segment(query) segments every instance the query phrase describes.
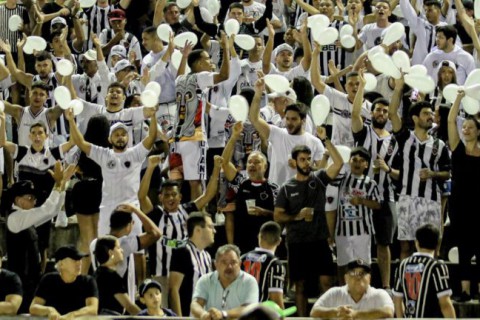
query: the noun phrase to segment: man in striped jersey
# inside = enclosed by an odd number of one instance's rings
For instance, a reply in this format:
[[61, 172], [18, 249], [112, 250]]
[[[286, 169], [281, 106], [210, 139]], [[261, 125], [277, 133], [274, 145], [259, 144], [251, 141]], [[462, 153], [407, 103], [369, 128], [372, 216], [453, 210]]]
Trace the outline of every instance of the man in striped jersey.
[[168, 278], [172, 256], [172, 250], [178, 246], [188, 235], [187, 222], [188, 214], [193, 212], [202, 210], [208, 203], [216, 195], [219, 175], [223, 160], [221, 156], [215, 156], [213, 172], [204, 194], [203, 194], [195, 200], [181, 204], [182, 196], [179, 185], [176, 181], [168, 180], [163, 182], [159, 191], [159, 199], [160, 205], [154, 206], [148, 196], [148, 192], [154, 169], [160, 162], [160, 156], [151, 156], [148, 160], [148, 166], [142, 179], [138, 195], [142, 211], [147, 213], [159, 227], [163, 235], [162, 241], [158, 241], [156, 246], [152, 247], [149, 252], [150, 258], [150, 269], [156, 280], [161, 283], [165, 293], [162, 297], [162, 306], [166, 307], [168, 303]]
[[[389, 104], [389, 113], [394, 134], [399, 146], [399, 154], [401, 161], [399, 181], [400, 189], [400, 196], [397, 204], [398, 226], [398, 238], [401, 244], [401, 258], [406, 258], [414, 251], [413, 242], [415, 238], [415, 230], [425, 223], [434, 223], [440, 230], [443, 220], [441, 209], [441, 202], [440, 187], [444, 181], [450, 178], [450, 158], [447, 147], [443, 141], [430, 135], [429, 131], [432, 127], [434, 115], [433, 109], [430, 103], [422, 101], [412, 105], [409, 110], [409, 114], [414, 124], [414, 130], [410, 131], [404, 126], [398, 112], [398, 103]], [[403, 80], [396, 81], [396, 87], [403, 87]]]
[[350, 168], [349, 172], [342, 178], [334, 183], [338, 187], [338, 204], [335, 230], [330, 230], [330, 234], [335, 236], [335, 240], [337, 247], [337, 262], [339, 279], [340, 283], [343, 283], [347, 265], [350, 261], [360, 258], [369, 263], [371, 262], [371, 236], [375, 233], [372, 220], [372, 210], [381, 208], [380, 201], [376, 182], [368, 176], [364, 175], [370, 161], [370, 153], [363, 147], [356, 147], [352, 149], [349, 162]]
[[[12, 51], [16, 58], [17, 48], [17, 41], [22, 38], [22, 32], [28, 34], [29, 34], [29, 28], [30, 20], [27, 8], [23, 4], [19, 4], [16, 0], [7, 0], [4, 4], [0, 5], [0, 39], [8, 40], [12, 47]], [[18, 31], [12, 32], [8, 27], [9, 20], [14, 14], [21, 17], [23, 21], [21, 26]]]
[[210, 254], [205, 249], [214, 243], [215, 227], [209, 214], [198, 212], [192, 212], [187, 219], [187, 223], [188, 239], [185, 245], [175, 249], [172, 252], [169, 279], [170, 297], [171, 309], [180, 317], [189, 315], [191, 300], [196, 283], [201, 276], [212, 271], [212, 263]]
[[[363, 76], [363, 72], [359, 72], [360, 84], [354, 100], [352, 112], [352, 128], [355, 145], [362, 146], [368, 150], [373, 161], [370, 161], [368, 168], [368, 176], [376, 181], [382, 205], [380, 210], [373, 211], [373, 222], [375, 230], [375, 239], [377, 247], [377, 255], [383, 288], [390, 288], [390, 269], [391, 255], [389, 245], [393, 244], [393, 238], [396, 227], [396, 212], [395, 208], [393, 187], [391, 177], [398, 177], [399, 171], [392, 168], [393, 164], [398, 148], [396, 141], [390, 133], [385, 128], [388, 118], [388, 107], [390, 103], [385, 99], [381, 98], [374, 100], [371, 107], [371, 125], [366, 125], [361, 116], [361, 109], [366, 81]], [[402, 86], [396, 86], [391, 103], [400, 103], [402, 92]]]
[[255, 277], [258, 283], [259, 288], [260, 302], [270, 300], [274, 302], [283, 309], [284, 307], [283, 297], [284, 281], [286, 273], [285, 267], [279, 259], [275, 256], [275, 252], [281, 241], [281, 236], [282, 228], [275, 222], [271, 221], [263, 224], [258, 235], [258, 247], [251, 251], [241, 256], [242, 269]]
[[449, 284], [449, 274], [447, 265], [443, 261], [434, 258], [435, 253], [438, 248], [440, 240], [440, 233], [438, 228], [431, 224], [426, 224], [417, 229], [415, 236], [415, 245], [418, 252], [401, 262], [395, 278], [394, 297], [395, 311], [397, 318], [438, 318], [442, 317], [449, 318], [455, 318], [456, 316], [454, 307], [450, 298], [452, 294]]

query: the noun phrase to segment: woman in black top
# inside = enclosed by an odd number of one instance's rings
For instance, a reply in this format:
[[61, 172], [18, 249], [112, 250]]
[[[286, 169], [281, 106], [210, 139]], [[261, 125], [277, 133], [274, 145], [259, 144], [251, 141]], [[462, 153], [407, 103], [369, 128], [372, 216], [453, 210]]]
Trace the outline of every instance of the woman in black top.
[[[451, 158], [452, 162], [452, 185], [450, 203], [450, 213], [451, 225], [458, 241], [459, 260], [461, 284], [462, 290], [461, 300], [466, 301], [470, 300], [471, 296], [470, 289], [470, 282], [471, 276], [476, 276], [480, 275], [480, 263], [478, 263], [480, 256], [480, 235], [478, 232], [478, 226], [480, 223], [480, 215], [476, 209], [480, 192], [480, 148], [479, 144], [480, 128], [480, 123], [473, 117], [467, 117], [463, 123], [462, 128], [463, 142], [460, 138], [457, 127], [457, 117], [462, 99], [465, 95], [464, 91], [460, 90], [448, 116], [448, 131], [449, 143], [452, 154]], [[475, 255], [477, 259], [476, 272], [472, 273], [470, 270], [471, 258]]]
[[99, 238], [96, 243], [94, 255], [100, 266], [96, 271], [95, 276], [99, 292], [99, 314], [119, 315], [123, 313], [125, 308], [129, 314], [134, 315], [138, 314], [141, 310], [135, 303], [130, 300], [127, 289], [125, 287], [122, 279], [116, 271], [116, 266], [123, 261], [123, 251], [119, 243], [118, 239], [113, 236], [108, 235]]

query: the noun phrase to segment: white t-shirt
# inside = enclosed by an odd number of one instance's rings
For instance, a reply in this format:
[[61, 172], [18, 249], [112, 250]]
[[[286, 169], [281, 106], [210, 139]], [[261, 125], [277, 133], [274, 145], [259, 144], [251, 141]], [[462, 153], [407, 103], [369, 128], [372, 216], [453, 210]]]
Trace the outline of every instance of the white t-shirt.
[[438, 72], [441, 62], [445, 60], [452, 61], [456, 66], [456, 76], [458, 85], [463, 85], [469, 73], [475, 69], [475, 63], [472, 55], [468, 53], [457, 45], [455, 45], [453, 52], [446, 53], [445, 51], [437, 49], [429, 53], [425, 58], [423, 64], [427, 69], [428, 73], [434, 80], [437, 84], [438, 78]]
[[310, 133], [306, 132], [301, 135], [290, 135], [285, 128], [279, 128], [273, 125], [269, 125], [270, 129], [270, 134], [268, 140], [271, 145], [271, 154], [269, 158], [270, 163], [269, 180], [277, 185], [281, 185], [289, 179], [293, 177], [296, 171], [288, 166], [288, 160], [291, 156], [291, 152], [294, 147], [298, 145], [307, 145], [311, 150], [312, 161], [316, 161], [321, 160], [324, 152], [324, 147], [321, 141]]

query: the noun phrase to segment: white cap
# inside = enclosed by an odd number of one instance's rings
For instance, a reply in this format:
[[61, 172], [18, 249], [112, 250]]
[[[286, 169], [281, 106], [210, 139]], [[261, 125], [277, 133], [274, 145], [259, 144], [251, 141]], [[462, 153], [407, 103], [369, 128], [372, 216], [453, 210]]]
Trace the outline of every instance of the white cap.
[[128, 132], [128, 127], [122, 122], [118, 122], [114, 124], [110, 127], [109, 137], [110, 136], [117, 130], [120, 129], [126, 130], [124, 131]]
[[110, 57], [114, 55], [118, 55], [122, 57], [124, 60], [127, 56], [127, 54], [125, 46], [121, 45], [117, 45], [113, 46], [110, 52]]
[[297, 100], [297, 96], [294, 90], [293, 89], [289, 89], [285, 92], [274, 92], [270, 94], [266, 95], [268, 96], [268, 98], [272, 99], [276, 98], [283, 97], [287, 98], [293, 102], [296, 102]]
[[67, 26], [67, 24], [66, 20], [62, 17], [55, 17], [55, 18], [51, 20], [51, 26], [55, 24], [62, 24], [66, 26]]
[[132, 70], [136, 69], [135, 68], [128, 60], [124, 59], [118, 61], [113, 69], [113, 70], [115, 74], [127, 68], [129, 68]]
[[85, 52], [85, 53], [81, 55], [80, 60], [82, 60], [84, 58], [90, 61], [96, 61], [97, 59], [97, 54], [96, 50], [90, 49]]

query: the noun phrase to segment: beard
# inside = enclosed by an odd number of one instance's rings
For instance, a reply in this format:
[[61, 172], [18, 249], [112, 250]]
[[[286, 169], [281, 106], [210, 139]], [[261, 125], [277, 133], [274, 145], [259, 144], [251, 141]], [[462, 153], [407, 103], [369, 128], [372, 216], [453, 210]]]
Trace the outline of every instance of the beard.
[[296, 170], [297, 168], [297, 172], [304, 176], [308, 176], [311, 173], [312, 169], [310, 166], [308, 168], [304, 169], [300, 168], [297, 164]]
[[122, 151], [126, 149], [127, 145], [128, 144], [121, 142], [123, 143], [119, 143], [113, 144], [113, 147], [118, 150], [121, 150]]
[[387, 121], [386, 121], [382, 123], [375, 120], [377, 119], [372, 118], [372, 126], [375, 128], [380, 129], [384, 129], [386, 125]]

